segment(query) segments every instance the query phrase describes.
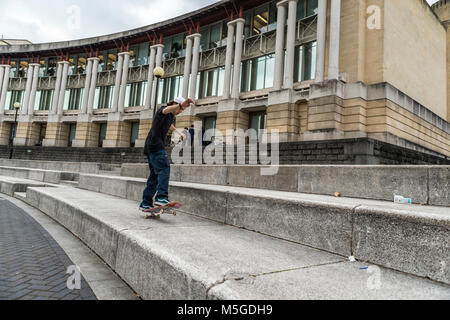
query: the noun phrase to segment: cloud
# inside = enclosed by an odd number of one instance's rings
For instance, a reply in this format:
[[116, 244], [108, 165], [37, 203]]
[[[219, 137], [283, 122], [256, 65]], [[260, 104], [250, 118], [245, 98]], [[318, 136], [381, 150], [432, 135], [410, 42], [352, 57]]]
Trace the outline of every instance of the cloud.
[[0, 33], [4, 38], [17, 39], [27, 39], [34, 43], [62, 41], [92, 37], [128, 30], [159, 22], [193, 11], [218, 1], [214, 0], [131, 0], [124, 1], [116, 0], [80, 0], [76, 1], [70, 0], [42, 0], [38, 1], [20, 0], [0, 0], [0, 7], [2, 12], [6, 12], [10, 14], [0, 16]]
[[[41, 0], [37, 1], [23, 0], [0, 0], [0, 6], [2, 13], [0, 20], [0, 33], [4, 38], [19, 39], [27, 39], [34, 43], [51, 42], [87, 38], [119, 32], [140, 27], [159, 22], [193, 11], [218, 1], [218, 0], [95, 0]], [[426, 0], [431, 4], [438, 0]]]

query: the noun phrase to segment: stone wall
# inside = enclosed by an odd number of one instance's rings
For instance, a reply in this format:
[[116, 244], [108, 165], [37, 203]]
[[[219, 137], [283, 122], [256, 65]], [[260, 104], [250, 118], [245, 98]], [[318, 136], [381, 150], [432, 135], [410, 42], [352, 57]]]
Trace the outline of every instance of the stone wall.
[[[283, 143], [279, 144], [280, 156], [280, 164], [284, 165], [291, 164], [354, 164], [365, 165], [390, 164], [403, 165], [410, 164], [415, 165], [436, 164], [441, 165], [450, 163], [450, 158], [427, 152], [416, 151], [380, 141], [363, 138], [361, 139], [349, 139], [337, 141], [324, 141]], [[120, 164], [125, 163], [146, 163], [147, 161], [142, 148], [62, 148], [22, 147], [14, 147], [14, 159], [33, 160], [42, 160], [76, 162], [90, 162]], [[9, 154], [8, 146], [0, 146], [0, 158], [7, 158]], [[172, 150], [168, 149], [169, 158]], [[246, 152], [248, 162], [248, 148]], [[227, 155], [224, 151], [224, 160]], [[269, 155], [271, 150], [269, 144]]]

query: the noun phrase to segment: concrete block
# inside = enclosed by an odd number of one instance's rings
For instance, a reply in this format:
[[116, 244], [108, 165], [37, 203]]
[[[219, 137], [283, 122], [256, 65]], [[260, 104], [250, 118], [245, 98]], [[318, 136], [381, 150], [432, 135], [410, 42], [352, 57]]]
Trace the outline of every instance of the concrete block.
[[36, 208], [39, 208], [40, 196], [40, 195], [36, 190], [32, 188], [28, 188], [27, 191], [26, 200], [27, 198], [27, 203]]
[[450, 207], [450, 166], [444, 166], [440, 167], [438, 166], [434, 166], [429, 168], [429, 204], [433, 205]]
[[79, 237], [86, 243], [90, 245], [88, 246], [101, 257], [108, 265], [113, 266], [115, 265], [118, 239], [118, 231], [113, 229], [106, 221], [101, 221], [90, 215], [84, 213], [83, 215], [82, 224]]
[[99, 171], [99, 166], [101, 166], [97, 163], [80, 163], [79, 172], [84, 173], [97, 174]]
[[277, 174], [269, 176], [263, 176], [261, 173], [262, 166], [229, 166], [228, 171], [227, 184], [231, 186], [251, 188], [266, 189], [295, 192], [298, 190], [298, 167], [279, 166]]
[[82, 189], [88, 190], [96, 192], [100, 192], [102, 185], [103, 181], [96, 176], [92, 175], [80, 174], [78, 187]]
[[209, 191], [201, 188], [192, 188], [182, 187], [171, 184], [170, 189], [170, 195], [172, 200], [176, 200], [183, 204], [182, 210], [186, 212], [222, 223], [224, 223], [226, 218], [226, 200], [227, 202], [226, 193]]
[[320, 206], [314, 203], [290, 201], [273, 198], [256, 197], [238, 194], [230, 194], [227, 203], [227, 214], [226, 223], [235, 226], [277, 237], [347, 256], [351, 256], [351, 245], [352, 229], [351, 218], [352, 206], [332, 206], [325, 203]]
[[106, 177], [97, 176], [97, 178], [102, 180], [102, 182], [100, 192], [103, 193], [120, 197], [125, 198], [127, 194], [127, 181], [124, 179], [118, 179]]
[[[29, 170], [28, 177], [28, 179], [32, 180], [41, 181], [45, 181], [45, 171], [35, 170]], [[50, 182], [49, 180], [48, 182]]]
[[218, 185], [227, 185], [227, 172], [228, 168], [225, 166], [191, 166], [182, 166], [181, 171], [181, 177], [180, 181], [186, 182], [199, 183]]
[[127, 182], [126, 187], [126, 199], [137, 201], [141, 202], [143, 197], [143, 193], [146, 187], [146, 181], [142, 180], [143, 181], [135, 181], [131, 180]]
[[45, 182], [59, 184], [61, 180], [61, 172], [53, 171], [45, 171], [44, 175], [44, 179], [43, 181]]
[[[354, 227], [353, 237], [354, 249], [354, 255], [358, 260], [365, 261], [408, 273], [450, 284], [450, 216], [442, 214], [436, 207], [424, 208], [422, 214], [418, 215], [410, 212], [407, 206], [400, 206], [396, 209], [391, 209], [361, 206], [356, 209], [353, 219]], [[429, 211], [428, 215], [424, 214]]]
[[336, 192], [340, 192], [343, 197], [349, 197], [393, 201], [395, 195], [400, 195], [411, 198], [414, 203], [427, 202], [427, 167], [399, 166], [301, 166], [299, 169], [299, 187], [298, 192], [315, 194], [332, 195]]
[[121, 168], [121, 176], [129, 177], [144, 178], [148, 178], [150, 174], [150, 170], [148, 164], [123, 164]]
[[56, 219], [57, 219], [58, 207], [58, 202], [55, 198], [47, 197], [43, 196], [39, 201], [39, 205], [38, 209], [50, 216], [51, 218]]

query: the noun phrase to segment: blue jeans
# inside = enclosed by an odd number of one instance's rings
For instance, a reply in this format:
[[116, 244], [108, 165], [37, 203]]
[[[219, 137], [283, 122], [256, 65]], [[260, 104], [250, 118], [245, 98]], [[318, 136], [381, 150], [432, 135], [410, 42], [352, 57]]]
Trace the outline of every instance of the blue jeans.
[[148, 161], [150, 169], [150, 176], [148, 180], [146, 189], [144, 191], [143, 197], [143, 201], [142, 205], [147, 205], [152, 206], [155, 194], [157, 195], [156, 199], [160, 200], [164, 199], [168, 199], [169, 190], [170, 170], [170, 163], [167, 154], [166, 150], [161, 150], [156, 152], [148, 154]]

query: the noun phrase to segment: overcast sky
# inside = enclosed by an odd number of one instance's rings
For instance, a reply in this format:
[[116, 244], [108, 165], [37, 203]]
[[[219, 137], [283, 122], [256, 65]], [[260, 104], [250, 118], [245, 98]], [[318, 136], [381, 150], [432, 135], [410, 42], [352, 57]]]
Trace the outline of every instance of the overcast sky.
[[[34, 43], [50, 42], [86, 38], [118, 32], [140, 27], [169, 19], [200, 8], [218, 1], [219, 0], [75, 0], [0, 0], [0, 37], [15, 39], [27, 39]], [[431, 4], [438, 0], [427, 0]]]

